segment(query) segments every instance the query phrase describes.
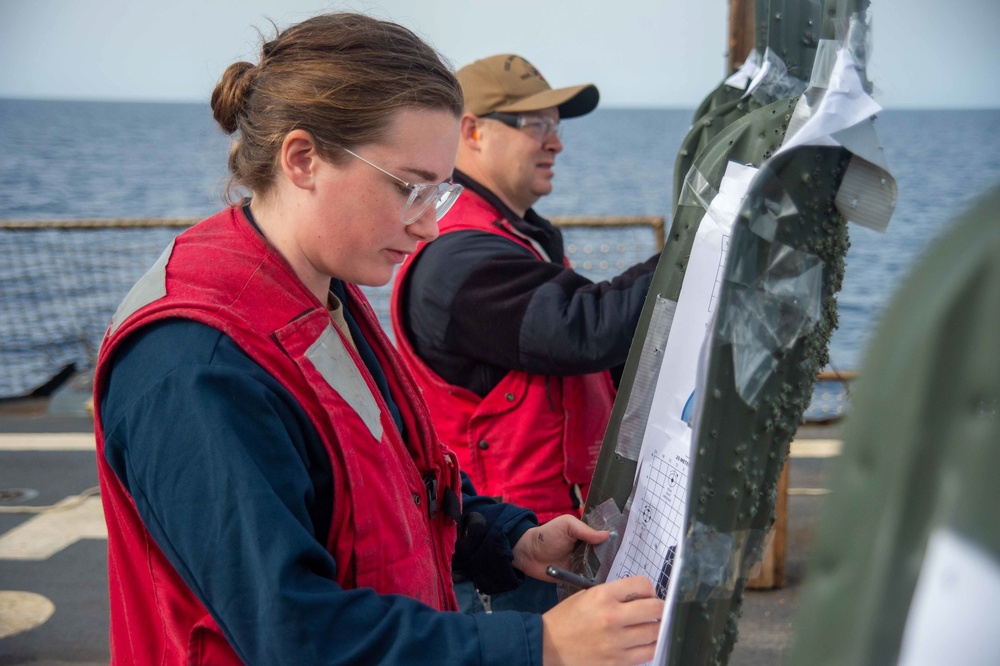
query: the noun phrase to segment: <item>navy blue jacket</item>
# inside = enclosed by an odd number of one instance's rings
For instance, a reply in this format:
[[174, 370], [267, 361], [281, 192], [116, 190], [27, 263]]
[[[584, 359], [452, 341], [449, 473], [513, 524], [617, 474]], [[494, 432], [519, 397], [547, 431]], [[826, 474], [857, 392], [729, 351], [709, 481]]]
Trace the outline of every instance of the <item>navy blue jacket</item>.
[[[335, 562], [325, 548], [333, 503], [330, 466], [322, 443], [305, 414], [286, 391], [225, 335], [210, 327], [188, 320], [166, 320], [134, 335], [117, 354], [100, 408], [106, 436], [105, 457], [130, 494], [155, 541], [248, 663], [262, 663], [258, 647], [287, 656], [287, 663], [541, 664], [541, 620], [539, 615], [513, 612], [473, 615], [437, 612], [411, 598], [380, 594], [368, 589], [344, 590], [335, 583]], [[486, 589], [511, 589], [524, 577], [511, 567], [511, 546], [536, 522], [532, 513], [476, 495], [465, 477], [463, 516], [479, 515], [456, 549], [454, 568]], [[203, 488], [225, 484], [228, 503], [200, 503]]]

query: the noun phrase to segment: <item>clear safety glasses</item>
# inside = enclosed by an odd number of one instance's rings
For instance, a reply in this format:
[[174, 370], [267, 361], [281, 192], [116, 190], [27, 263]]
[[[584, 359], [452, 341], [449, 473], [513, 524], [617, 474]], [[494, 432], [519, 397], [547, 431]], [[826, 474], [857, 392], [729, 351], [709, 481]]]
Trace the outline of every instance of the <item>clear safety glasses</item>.
[[409, 192], [409, 196], [402, 210], [401, 217], [403, 225], [410, 225], [417, 221], [428, 209], [432, 204], [435, 208], [436, 220], [440, 220], [447, 212], [457, 199], [463, 189], [461, 185], [448, 181], [436, 185], [425, 183], [410, 183], [402, 179], [346, 148], [340, 147], [347, 153], [397, 181]]
[[561, 138], [562, 132], [562, 126], [559, 120], [548, 117], [496, 112], [482, 116], [482, 118], [496, 120], [513, 128], [525, 131], [538, 141], [542, 141], [554, 135]]

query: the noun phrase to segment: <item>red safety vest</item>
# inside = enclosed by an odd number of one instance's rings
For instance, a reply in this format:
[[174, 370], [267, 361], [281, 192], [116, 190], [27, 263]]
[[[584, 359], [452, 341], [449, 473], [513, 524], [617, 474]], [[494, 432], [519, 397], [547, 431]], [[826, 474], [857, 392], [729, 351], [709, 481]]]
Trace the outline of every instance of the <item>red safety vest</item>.
[[[114, 352], [133, 331], [167, 317], [188, 317], [224, 332], [295, 397], [324, 441], [332, 468], [334, 504], [327, 548], [337, 562], [337, 583], [346, 589], [368, 587], [385, 594], [405, 594], [443, 611], [457, 609], [450, 574], [457, 525], [442, 511], [430, 516], [428, 487], [436, 488], [438, 498], [449, 487], [460, 497], [460, 475], [452, 454], [441, 447], [417, 388], [358, 288], [347, 285], [356, 320], [382, 366], [410, 437], [404, 442], [365, 364], [335, 326], [324, 306], [308, 291], [282, 257], [254, 230], [239, 208], [225, 210], [181, 234], [122, 302], [103, 343], [95, 379], [95, 405], [99, 403]], [[100, 485], [108, 529], [112, 661], [131, 664], [241, 663], [216, 624], [158, 548], [140, 518], [133, 501], [104, 458], [103, 428], [98, 413], [95, 421]]]
[[[485, 397], [446, 382], [417, 356], [402, 326], [402, 286], [423, 245], [398, 270], [392, 293], [392, 323], [397, 346], [421, 387], [438, 433], [445, 445], [457, 454], [461, 467], [475, 483], [478, 492], [533, 510], [543, 523], [561, 514], [580, 515], [615, 398], [615, 388], [608, 372], [566, 377], [538, 375], [512, 369]], [[475, 230], [501, 235], [527, 248], [540, 260], [547, 260], [539, 247], [512, 228], [499, 211], [481, 197], [466, 189], [440, 223], [441, 235], [462, 230]]]

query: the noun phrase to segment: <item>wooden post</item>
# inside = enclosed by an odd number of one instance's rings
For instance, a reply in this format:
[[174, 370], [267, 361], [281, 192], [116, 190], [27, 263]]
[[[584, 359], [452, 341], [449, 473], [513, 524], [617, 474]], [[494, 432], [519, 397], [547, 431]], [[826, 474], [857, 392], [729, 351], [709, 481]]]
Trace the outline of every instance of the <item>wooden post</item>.
[[743, 63], [755, 45], [755, 23], [754, 0], [729, 0], [729, 35], [727, 57], [727, 74], [735, 72]]
[[788, 515], [787, 507], [789, 480], [789, 459], [786, 463], [779, 480], [777, 492], [776, 518], [771, 530], [770, 539], [761, 562], [760, 570], [747, 581], [747, 589], [771, 589], [783, 587], [785, 582], [786, 548], [786, 542]]

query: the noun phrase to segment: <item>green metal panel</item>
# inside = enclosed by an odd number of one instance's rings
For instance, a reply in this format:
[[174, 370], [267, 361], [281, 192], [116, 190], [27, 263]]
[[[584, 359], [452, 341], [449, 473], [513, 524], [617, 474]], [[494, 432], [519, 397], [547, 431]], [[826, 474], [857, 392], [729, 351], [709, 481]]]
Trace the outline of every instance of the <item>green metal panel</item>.
[[[680, 580], [680, 596], [673, 608], [669, 649], [670, 665], [725, 664], [736, 641], [739, 611], [750, 568], [760, 559], [767, 534], [773, 522], [778, 483], [792, 438], [810, 399], [816, 376], [827, 360], [828, 341], [837, 321], [835, 296], [841, 286], [848, 243], [846, 220], [835, 210], [833, 198], [851, 155], [843, 148], [806, 148], [779, 154], [764, 165], [752, 183], [740, 215], [734, 227], [717, 316], [710, 337], [711, 351], [705, 387], [706, 395], [696, 433], [690, 476], [690, 502]], [[734, 337], [727, 329], [752, 325], [751, 319], [766, 322], [768, 328], [780, 329], [780, 322], [796, 316], [795, 307], [818, 306], [819, 320], [804, 330], [784, 331], [783, 341], [791, 344], [773, 350], [773, 366], [764, 371], [757, 396], [747, 400]], [[807, 280], [812, 267], [821, 275], [817, 304], [800, 301], [775, 303], [772, 294], [757, 290], [766, 282]], [[793, 257], [794, 267], [783, 267], [776, 278], [772, 261], [776, 253]], [[772, 222], [773, 238], [765, 231]]]
[[[789, 76], [807, 82], [810, 76], [823, 27], [825, 2], [821, 0], [771, 0], [769, 8], [768, 48], [778, 57], [785, 67]], [[841, 12], [838, 16], [850, 16]]]
[[[678, 192], [675, 196], [677, 203], [670, 228], [638, 325], [624, 369], [620, 387], [605, 435], [592, 483], [585, 505], [585, 514], [611, 498], [620, 510], [624, 508], [634, 482], [636, 459], [618, 452], [623, 420], [630, 405], [638, 369], [644, 353], [649, 354], [647, 339], [658, 298], [676, 302], [683, 281], [687, 258], [704, 211], [700, 205], [688, 205], [689, 199]], [[798, 98], [789, 98], [772, 103], [730, 123], [719, 131], [696, 156], [693, 166], [710, 189], [718, 189], [726, 164], [730, 161], [759, 166], [780, 146]], [[831, 38], [836, 24], [835, 19], [838, 12], [853, 11], [859, 3], [867, 7], [867, 0], [827, 0], [825, 8], [824, 38]], [[590, 575], [598, 573], [599, 565], [593, 552], [589, 552], [577, 568]], [[810, 186], [811, 169], [799, 175], [802, 187]], [[652, 396], [636, 396], [641, 400]], [[681, 190], [690, 189], [681, 184]]]
[[[710, 334], [711, 354], [691, 470], [684, 556], [679, 574], [680, 596], [673, 609], [668, 655], [670, 665], [726, 664], [737, 636], [737, 622], [748, 571], [759, 557], [774, 516], [777, 484], [792, 438], [810, 398], [817, 371], [826, 364], [829, 338], [837, 322], [835, 295], [840, 288], [848, 244], [846, 222], [833, 203], [852, 154], [844, 148], [808, 146], [777, 154], [799, 99], [791, 96], [725, 119], [715, 108], [718, 126], [702, 127], [691, 168], [676, 197], [673, 221], [638, 326], [585, 507], [585, 517], [591, 522], [612, 503], [622, 512], [634, 486], [642, 424], [647, 417], [672, 312], [669, 303], [677, 303], [697, 229], [730, 161], [762, 167], [749, 189], [733, 233], [718, 314]], [[765, 283], [773, 277], [768, 259], [779, 253], [821, 266], [815, 294], [818, 322], [763, 355], [772, 363], [757, 379], [761, 384], [747, 396], [745, 375], [736, 369], [733, 323], [747, 318], [747, 300], [757, 298], [747, 285]], [[609, 564], [608, 554], [585, 548], [575, 569], [598, 579]], [[828, 0], [824, 31], [837, 30], [836, 12], [856, 9], [858, 3]], [[784, 319], [780, 308], [769, 310], [764, 297], [755, 300], [760, 321], [776, 325]], [[790, 22], [771, 20], [768, 41], [790, 46], [791, 40], [776, 41], [776, 25], [790, 26]], [[815, 52], [802, 47], [796, 66], [799, 73]], [[818, 19], [804, 11], [794, 14], [813, 25]], [[784, 4], [771, 0], [770, 11]]]
[[[686, 265], [700, 222], [706, 211], [692, 200], [692, 205], [678, 205], [640, 317], [636, 335], [625, 366], [618, 396], [615, 402], [586, 503], [586, 511], [614, 498], [619, 510], [623, 509], [632, 489], [637, 461], [617, 453], [618, 434], [630, 399], [645, 337], [653, 317], [657, 297], [674, 301], [678, 300], [685, 273]], [[780, 145], [796, 100], [782, 100], [730, 124], [699, 156], [695, 167], [717, 189], [730, 159], [759, 167]], [[586, 570], [590, 576], [596, 573], [598, 564], [591, 559]]]
[[[688, 540], [697, 529], [703, 536], [738, 535], [726, 560], [733, 572], [723, 587], [710, 592], [693, 582], [687, 585], [687, 598], [675, 606], [670, 664], [725, 664], [736, 640], [739, 610], [749, 568], [759, 558], [764, 536], [773, 521], [777, 484], [792, 437], [811, 396], [817, 371], [826, 364], [828, 339], [836, 324], [835, 296], [843, 277], [843, 260], [848, 247], [846, 222], [834, 209], [833, 200], [850, 154], [841, 148], [807, 148], [772, 158], [753, 183], [744, 216], [737, 224], [730, 251], [730, 265], [743, 249], [752, 254], [762, 251], [748, 225], [768, 211], [763, 192], [787, 194], [793, 213], [782, 219], [778, 234], [779, 243], [811, 254], [823, 260], [823, 318], [813, 331], [783, 353], [759, 400], [747, 405], [736, 390], [730, 346], [717, 336], [708, 375], [713, 399], [706, 401], [692, 463], [690, 496], [696, 501], [687, 526]], [[729, 125], [702, 153], [695, 166], [707, 181], [717, 186], [729, 160], [761, 166], [779, 146], [796, 100], [781, 100]], [[650, 288], [654, 296], [646, 301], [634, 349], [652, 319], [654, 298], [678, 299], [690, 250], [704, 209], [694, 205], [680, 205]], [[636, 460], [618, 454], [613, 446], [603, 446], [587, 502], [588, 511], [611, 497], [622, 510], [634, 484]], [[617, 431], [633, 385], [624, 380], [604, 442], [617, 441]], [[599, 565], [592, 551], [581, 567], [587, 575], [596, 575]], [[634, 377], [639, 353], [633, 349], [624, 375]]]
[[819, 533], [802, 594], [790, 664], [814, 666], [871, 666], [896, 663], [904, 628], [930, 536], [941, 529], [954, 531], [990, 554], [1000, 567], [1000, 484], [996, 481], [1000, 462], [1000, 193], [999, 186], [985, 196], [923, 257], [889, 306], [867, 354], [843, 432], [844, 450], [831, 473], [831, 494], [821, 515]]

